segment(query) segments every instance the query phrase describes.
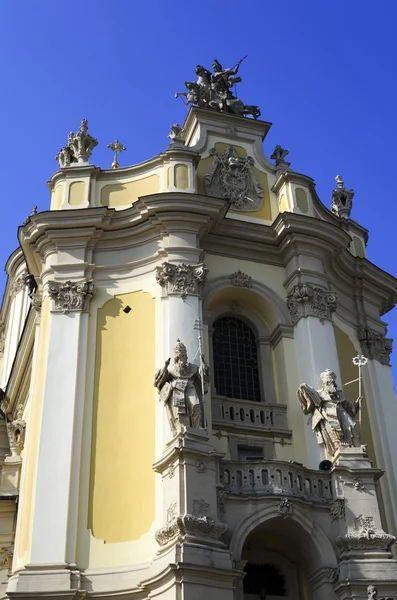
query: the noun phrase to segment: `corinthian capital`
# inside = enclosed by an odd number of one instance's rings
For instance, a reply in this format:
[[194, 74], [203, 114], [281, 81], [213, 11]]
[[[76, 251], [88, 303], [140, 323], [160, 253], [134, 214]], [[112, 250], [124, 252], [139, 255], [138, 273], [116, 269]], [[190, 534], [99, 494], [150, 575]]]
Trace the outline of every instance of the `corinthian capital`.
[[208, 270], [203, 263], [192, 265], [183, 263], [175, 264], [164, 262], [162, 265], [156, 268], [156, 280], [164, 289], [167, 295], [175, 294], [184, 298], [188, 295], [200, 295], [202, 286], [206, 283]]
[[392, 351], [393, 344], [393, 340], [368, 327], [361, 327], [358, 331], [358, 338], [364, 355], [370, 359], [376, 360], [384, 365], [390, 365], [390, 355]]
[[293, 287], [287, 296], [287, 304], [293, 324], [296, 325], [301, 318], [310, 316], [317, 317], [322, 323], [326, 320], [332, 320], [332, 314], [336, 308], [336, 294], [322, 288], [313, 286], [308, 283], [299, 283]]
[[73, 311], [81, 312], [82, 311], [87, 311], [89, 302], [93, 294], [94, 286], [92, 281], [85, 279], [81, 281], [75, 282], [69, 280], [64, 283], [54, 282], [49, 282], [48, 292], [53, 301], [53, 311], [66, 314]]

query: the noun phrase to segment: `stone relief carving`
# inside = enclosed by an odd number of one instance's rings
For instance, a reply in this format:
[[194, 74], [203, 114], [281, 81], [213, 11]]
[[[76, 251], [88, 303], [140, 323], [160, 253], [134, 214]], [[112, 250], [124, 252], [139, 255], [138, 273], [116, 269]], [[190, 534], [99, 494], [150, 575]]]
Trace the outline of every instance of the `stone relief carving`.
[[331, 211], [338, 216], [345, 219], [349, 218], [351, 212], [352, 206], [352, 201], [354, 196], [354, 192], [352, 189], [348, 190], [344, 187], [344, 183], [341, 176], [337, 175], [335, 179], [336, 181], [336, 189], [332, 193], [331, 207]]
[[386, 533], [382, 530], [375, 527], [373, 517], [360, 515], [355, 521], [355, 530], [348, 533], [337, 538], [336, 543], [342, 550], [348, 550], [352, 549], [361, 550], [376, 549], [388, 551], [390, 547], [395, 541], [395, 537]]
[[299, 283], [287, 294], [287, 304], [293, 325], [297, 324], [299, 320], [303, 317], [313, 316], [318, 318], [322, 324], [326, 319], [331, 320], [332, 314], [336, 309], [336, 294], [322, 288], [313, 286], [308, 283]]
[[177, 122], [170, 127], [170, 131], [167, 137], [171, 139], [171, 144], [175, 144], [178, 143], [184, 145], [183, 136], [182, 138], [183, 130], [183, 129]]
[[175, 475], [175, 465], [170, 465], [169, 469], [168, 470], [168, 475], [169, 479], [172, 479]]
[[375, 586], [371, 585], [370, 584], [367, 588], [367, 594], [368, 600], [376, 600], [377, 598], [377, 589]]
[[217, 507], [219, 511], [220, 512], [224, 513], [225, 512], [226, 502], [229, 495], [229, 491], [218, 488], [217, 491]]
[[332, 520], [345, 520], [345, 499], [343, 498], [339, 498], [335, 500], [334, 501], [330, 507], [330, 513]]
[[213, 163], [211, 167], [204, 177], [204, 183], [207, 194], [211, 196], [227, 199], [232, 210], [249, 212], [256, 211], [262, 206], [263, 200], [263, 191], [256, 177], [252, 168], [254, 161], [252, 157], [241, 158], [236, 155], [234, 146], [228, 145], [226, 152], [216, 152], [215, 148], [211, 149], [210, 153], [214, 158]]
[[206, 471], [207, 468], [205, 463], [202, 461], [198, 461], [196, 464], [196, 469], [197, 473], [202, 474]]
[[98, 141], [88, 133], [88, 123], [87, 119], [83, 119], [77, 134], [69, 133], [67, 143], [59, 152], [56, 158], [61, 168], [67, 167], [76, 163], [87, 163], [92, 153], [92, 150], [98, 145]]
[[198, 500], [194, 500], [193, 503], [193, 515], [200, 516], [209, 516], [210, 508], [210, 504], [206, 502], [202, 499]]
[[5, 340], [5, 323], [0, 323], [0, 354], [3, 354], [4, 352]]
[[203, 415], [203, 401], [202, 392], [204, 384], [204, 393], [207, 393], [209, 380], [209, 370], [203, 358], [203, 373], [200, 374], [198, 366], [189, 362], [186, 347], [179, 339], [174, 348], [174, 356], [172, 364], [170, 357], [165, 363], [164, 367], [158, 370], [155, 376], [154, 386], [160, 391], [160, 399], [165, 405], [171, 430], [174, 435], [181, 426], [189, 426], [196, 429], [204, 428]]
[[207, 278], [208, 269], [201, 263], [194, 265], [189, 265], [184, 263], [174, 264], [165, 262], [160, 266], [156, 267], [156, 281], [164, 288], [166, 293], [180, 295], [183, 299], [188, 295], [200, 295], [202, 287], [205, 283]]
[[13, 554], [13, 545], [2, 547], [0, 549], [0, 570], [4, 569], [6, 567], [9, 571], [11, 570]]
[[393, 347], [393, 341], [391, 338], [387, 338], [373, 329], [366, 327], [361, 327], [358, 331], [358, 337], [363, 354], [370, 359], [376, 360], [384, 365], [390, 365], [390, 357]]
[[17, 278], [12, 282], [10, 289], [10, 295], [13, 297], [17, 295], [20, 292], [25, 289], [25, 279], [27, 275], [27, 271], [23, 271], [23, 273]]
[[284, 498], [279, 501], [278, 508], [277, 507], [278, 512], [283, 518], [287, 518], [291, 516], [293, 512], [293, 506], [291, 502], [286, 498]]
[[26, 428], [26, 422], [22, 419], [23, 409], [23, 405], [19, 405], [17, 411], [17, 418], [13, 421], [9, 421], [6, 423], [9, 442], [12, 457], [19, 457], [24, 445]]
[[6, 396], [5, 392], [1, 387], [0, 389], [0, 405], [1, 411], [5, 414], [7, 413], [9, 405], [9, 400]]
[[167, 514], [166, 521], [168, 523], [175, 519], [177, 516], [177, 504], [172, 502], [167, 510]]
[[251, 288], [253, 284], [253, 282], [252, 277], [244, 273], [240, 270], [237, 270], [237, 271], [229, 276], [229, 278], [232, 284], [233, 285], [237, 287], [242, 287]]
[[336, 374], [328, 369], [321, 374], [322, 386], [318, 391], [305, 384], [301, 384], [297, 391], [297, 396], [304, 414], [310, 414], [312, 418], [312, 429], [316, 435], [318, 443], [324, 444], [328, 454], [332, 457], [336, 454], [341, 445], [356, 446], [361, 446], [358, 424], [353, 420], [359, 409], [359, 399], [353, 403], [347, 401], [342, 391], [336, 384]]
[[84, 311], [88, 309], [88, 304], [93, 295], [94, 287], [92, 280], [85, 280], [76, 282], [68, 280], [64, 283], [54, 282], [49, 282], [48, 292], [53, 301], [53, 311], [66, 314], [73, 311]]
[[226, 127], [225, 131], [226, 131], [227, 136], [231, 139], [235, 139], [237, 136], [237, 128], [234, 126], [229, 126], [231, 127]]
[[178, 538], [181, 542], [187, 539], [194, 541], [195, 538], [205, 538], [215, 540], [219, 540], [227, 529], [227, 525], [217, 521], [207, 516], [198, 516], [190, 514], [186, 514], [177, 517], [158, 530], [155, 534], [155, 539], [160, 546], [164, 546], [172, 542]]
[[337, 567], [326, 567], [323, 571], [325, 579], [330, 583], [334, 583], [338, 580], [339, 576], [339, 568]]
[[342, 479], [341, 477], [341, 483], [345, 485], [353, 487], [357, 491], [363, 491], [365, 490], [365, 486], [363, 482], [360, 478], [356, 477], [354, 477], [352, 481], [350, 480]]
[[261, 115], [260, 110], [258, 106], [252, 105], [245, 105], [241, 100], [234, 96], [231, 90], [236, 84], [242, 81], [241, 77], [237, 76], [240, 65], [246, 57], [244, 57], [232, 68], [226, 68], [225, 70], [216, 58], [212, 63], [213, 73], [198, 64], [195, 71], [197, 78], [196, 82], [184, 82], [188, 92], [179, 92], [175, 94], [175, 97], [185, 96], [186, 100], [186, 104], [190, 104], [202, 108], [211, 109], [220, 112], [233, 114], [237, 116], [244, 116], [251, 115], [256, 119]]

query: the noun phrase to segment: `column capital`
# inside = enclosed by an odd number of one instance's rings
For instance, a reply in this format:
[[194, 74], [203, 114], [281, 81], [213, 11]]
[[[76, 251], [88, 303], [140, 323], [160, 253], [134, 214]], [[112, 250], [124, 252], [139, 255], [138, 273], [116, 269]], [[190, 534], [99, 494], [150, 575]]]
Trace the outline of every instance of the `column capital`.
[[301, 318], [310, 316], [319, 318], [321, 324], [326, 320], [332, 321], [332, 313], [336, 310], [337, 302], [337, 297], [335, 293], [320, 287], [307, 283], [302, 282], [295, 285], [287, 295], [287, 304], [293, 325], [297, 324]]
[[53, 301], [53, 312], [61, 312], [65, 314], [72, 312], [84, 312], [88, 310], [89, 302], [93, 295], [94, 287], [92, 280], [84, 279], [80, 281], [71, 281], [69, 280], [63, 283], [62, 282], [50, 281], [48, 285], [48, 293]]
[[393, 347], [393, 340], [390, 338], [386, 338], [384, 335], [369, 327], [360, 327], [358, 331], [358, 339], [360, 343], [363, 354], [370, 359], [376, 360], [384, 365], [390, 366], [390, 357]]
[[175, 264], [167, 262], [163, 262], [160, 266], [156, 267], [156, 280], [164, 290], [165, 295], [178, 295], [185, 299], [187, 295], [201, 296], [202, 288], [206, 281], [208, 270], [203, 263], [193, 264], [179, 263]]

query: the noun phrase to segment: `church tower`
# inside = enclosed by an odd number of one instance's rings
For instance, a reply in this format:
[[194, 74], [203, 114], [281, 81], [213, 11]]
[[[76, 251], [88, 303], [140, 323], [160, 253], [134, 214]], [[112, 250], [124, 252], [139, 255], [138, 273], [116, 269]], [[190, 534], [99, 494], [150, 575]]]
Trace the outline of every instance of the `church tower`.
[[318, 199], [313, 178], [293, 171], [287, 151], [278, 145], [268, 159], [262, 145], [272, 124], [260, 119], [259, 107], [246, 105], [230, 91], [240, 79], [239, 66], [226, 70], [215, 60], [212, 73], [200, 65], [184, 96], [191, 107], [183, 126], [172, 125], [169, 146], [154, 158], [133, 166], [119, 167], [118, 154], [125, 149], [118, 140], [109, 146], [115, 154], [112, 169], [104, 170], [89, 162], [98, 140], [91, 136], [86, 119], [58, 154], [59, 169], [50, 179], [51, 203], [48, 211], [33, 213], [18, 231], [19, 245], [6, 264], [8, 279], [1, 310], [0, 563], [4, 593], [12, 599], [234, 600], [352, 600], [397, 598], [397, 563], [392, 550], [397, 528], [397, 406], [389, 361], [392, 345], [382, 318], [396, 303], [396, 280], [366, 259], [367, 231], [351, 218], [354, 193], [338, 175], [327, 207]]

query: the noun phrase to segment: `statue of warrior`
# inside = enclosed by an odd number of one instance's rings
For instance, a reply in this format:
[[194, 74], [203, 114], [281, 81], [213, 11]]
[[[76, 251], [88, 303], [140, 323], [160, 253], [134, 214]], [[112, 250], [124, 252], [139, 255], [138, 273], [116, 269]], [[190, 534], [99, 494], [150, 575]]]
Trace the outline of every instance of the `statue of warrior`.
[[160, 398], [166, 407], [172, 433], [175, 434], [181, 425], [188, 426], [197, 429], [204, 427], [203, 394], [207, 392], [209, 377], [209, 370], [202, 356], [203, 373], [201, 376], [198, 366], [189, 362], [186, 347], [183, 343], [178, 340], [174, 348], [174, 358], [172, 364], [170, 357], [165, 363], [164, 367], [156, 372], [154, 384], [160, 392]]
[[358, 412], [360, 404], [360, 398], [353, 403], [349, 402], [345, 397], [342, 390], [337, 386], [335, 373], [328, 369], [321, 374], [322, 386], [318, 391], [305, 384], [301, 384], [297, 391], [297, 396], [304, 414], [312, 414], [312, 428], [316, 435], [318, 442], [324, 444], [328, 454], [333, 457], [341, 445], [354, 446], [360, 446], [360, 438], [359, 425], [355, 422], [354, 418]]

